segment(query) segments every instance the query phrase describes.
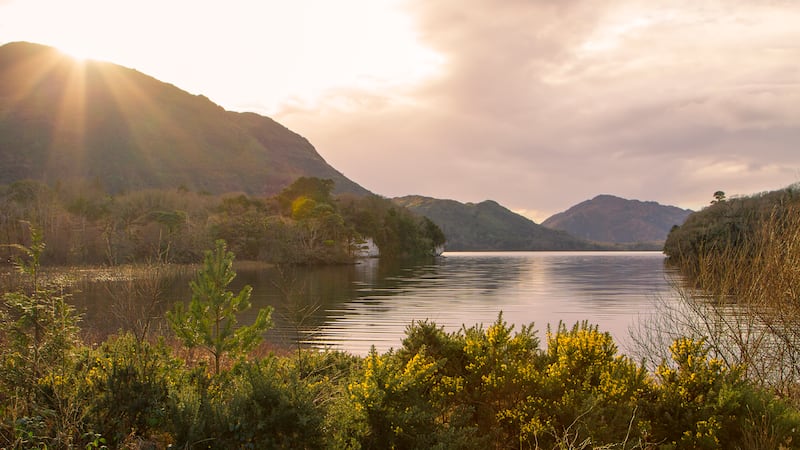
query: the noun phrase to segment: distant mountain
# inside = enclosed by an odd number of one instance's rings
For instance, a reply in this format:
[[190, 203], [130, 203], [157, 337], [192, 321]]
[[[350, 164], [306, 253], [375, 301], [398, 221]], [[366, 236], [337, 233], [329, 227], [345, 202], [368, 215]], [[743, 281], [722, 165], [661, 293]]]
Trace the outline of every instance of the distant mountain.
[[79, 62], [52, 48], [19, 41], [0, 47], [0, 185], [27, 178], [53, 183], [73, 178], [99, 181], [112, 192], [145, 188], [170, 188], [182, 186], [193, 190], [217, 193], [238, 191], [264, 195], [275, 194], [301, 175], [334, 179], [334, 191], [364, 194], [368, 191], [347, 178], [328, 164], [307, 140], [271, 119], [256, 114], [229, 112], [202, 96], [196, 96], [134, 70], [110, 63], [94, 61]]
[[623, 244], [640, 243], [651, 243], [656, 247], [662, 245], [673, 225], [681, 225], [692, 211], [672, 206], [666, 206], [650, 201], [629, 200], [610, 195], [601, 195], [572, 207], [545, 220], [542, 225], [552, 229], [565, 231], [576, 237], [593, 241]]
[[408, 196], [393, 199], [396, 203], [409, 209], [416, 213], [427, 217], [441, 228], [447, 238], [446, 251], [513, 251], [536, 250], [581, 250], [600, 249], [601, 246], [584, 241], [571, 236], [565, 232], [548, 229], [489, 200], [477, 204], [469, 203], [464, 204], [453, 200], [443, 200], [419, 196]]

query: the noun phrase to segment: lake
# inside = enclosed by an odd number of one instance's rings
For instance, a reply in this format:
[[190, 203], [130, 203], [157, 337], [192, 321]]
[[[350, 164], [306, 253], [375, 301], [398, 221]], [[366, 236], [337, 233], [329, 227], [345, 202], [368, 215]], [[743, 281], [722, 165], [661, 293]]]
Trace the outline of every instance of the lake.
[[[675, 297], [664, 266], [664, 254], [657, 252], [447, 252], [443, 257], [416, 263], [396, 263], [372, 259], [353, 265], [286, 269], [237, 269], [238, 277], [230, 288], [237, 291], [244, 283], [253, 286], [253, 310], [241, 317], [241, 323], [249, 323], [258, 307], [273, 306], [275, 327], [266, 335], [269, 341], [285, 346], [332, 347], [364, 356], [373, 345], [380, 352], [399, 347], [407, 326], [417, 320], [432, 320], [450, 332], [477, 324], [491, 325], [502, 311], [504, 321], [517, 326], [534, 323], [543, 342], [548, 324], [556, 325], [561, 321], [570, 326], [578, 321], [587, 320], [612, 334], [623, 349], [628, 339], [629, 326], [657, 311], [654, 307], [655, 300]], [[84, 283], [72, 299], [86, 315], [85, 322], [112, 323], [104, 318], [113, 285], [106, 283]], [[188, 280], [192, 277], [188, 275], [173, 281], [162, 295], [168, 302], [189, 298]]]

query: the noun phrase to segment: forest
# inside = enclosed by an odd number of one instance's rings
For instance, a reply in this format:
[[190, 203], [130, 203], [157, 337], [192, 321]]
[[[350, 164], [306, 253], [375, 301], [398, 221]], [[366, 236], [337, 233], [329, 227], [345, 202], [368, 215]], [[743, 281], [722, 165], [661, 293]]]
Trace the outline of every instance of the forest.
[[[380, 249], [382, 256], [393, 258], [429, 255], [444, 243], [444, 235], [435, 224], [380, 196], [333, 195], [334, 181], [310, 177], [301, 177], [273, 197], [257, 197], [244, 194], [211, 195], [182, 189], [164, 190], [149, 189], [112, 195], [105, 191], [100, 183], [57, 183], [53, 186], [28, 179], [0, 187], [0, 207], [5, 212], [0, 218], [0, 244], [28, 243], [28, 223], [41, 228], [49, 249], [41, 259], [44, 265], [114, 265], [152, 262], [175, 263], [196, 263], [216, 239], [224, 239], [239, 259], [294, 264], [324, 264], [352, 262], [356, 248], [365, 238], [372, 238]], [[6, 262], [13, 255], [9, 248], [0, 248], [0, 257]]]

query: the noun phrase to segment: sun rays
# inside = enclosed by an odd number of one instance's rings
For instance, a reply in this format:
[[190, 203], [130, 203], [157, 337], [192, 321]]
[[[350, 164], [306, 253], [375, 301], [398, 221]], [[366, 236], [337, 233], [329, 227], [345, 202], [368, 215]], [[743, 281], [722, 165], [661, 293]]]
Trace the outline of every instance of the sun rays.
[[[86, 66], [84, 61], [73, 59], [67, 70], [66, 79], [60, 99], [52, 99], [59, 102], [58, 114], [53, 125], [53, 133], [48, 156], [48, 167], [51, 173], [73, 173], [77, 175], [82, 169], [86, 155], [85, 149], [86, 129], [86, 79], [85, 74]], [[72, 170], [64, 170], [65, 166]], [[69, 60], [63, 64], [70, 64]]]
[[[90, 172], [93, 166], [88, 158], [102, 159], [113, 165], [123, 165], [135, 158], [146, 172], [154, 171], [167, 155], [168, 146], [199, 147], [196, 134], [203, 130], [188, 130], [180, 123], [181, 107], [159, 97], [159, 93], [170, 92], [173, 88], [129, 69], [105, 62], [77, 59], [48, 47], [20, 44], [18, 51], [27, 53], [16, 65], [0, 67], [5, 94], [10, 97], [7, 109], [0, 114], [13, 115], [20, 124], [34, 124], [38, 132], [31, 138], [39, 142], [38, 151], [46, 152], [44, 166], [35, 168], [35, 175], [49, 182], [65, 181], [72, 178], [90, 178], [103, 179], [104, 173]], [[133, 167], [128, 167], [127, 173], [134, 176]], [[116, 123], [112, 129], [107, 127], [107, 123]], [[171, 174], [163, 173], [164, 179]], [[49, 104], [57, 107], [43, 107]]]
[[[27, 51], [26, 57], [15, 59], [21, 61], [18, 65], [2, 67], [2, 78], [6, 94], [10, 93], [7, 110], [2, 113], [24, 124], [31, 125], [41, 133], [33, 138], [41, 144], [34, 147], [47, 151], [46, 166], [33, 169], [56, 174], [67, 174], [75, 171], [75, 165], [82, 161], [82, 155], [78, 153], [83, 147], [85, 131], [85, 95], [84, 64], [68, 57], [52, 48], [19, 44], [15, 50], [21, 53]], [[56, 113], [48, 115], [49, 108], [38, 108], [47, 104], [57, 104]]]

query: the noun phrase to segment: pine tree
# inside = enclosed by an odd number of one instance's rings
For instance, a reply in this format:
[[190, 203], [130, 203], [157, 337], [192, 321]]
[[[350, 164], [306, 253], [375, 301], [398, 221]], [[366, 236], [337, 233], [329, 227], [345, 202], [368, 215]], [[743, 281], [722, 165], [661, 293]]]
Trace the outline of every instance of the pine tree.
[[250, 298], [252, 287], [246, 286], [236, 295], [226, 289], [236, 275], [232, 267], [234, 257], [233, 253], [228, 251], [224, 240], [217, 240], [214, 251], [206, 251], [203, 266], [198, 272], [195, 280], [190, 283], [192, 298], [187, 310], [180, 302], [167, 316], [171, 327], [179, 339], [189, 348], [200, 346], [213, 355], [215, 373], [219, 373], [221, 360], [224, 354], [243, 355], [253, 349], [261, 342], [263, 333], [272, 325], [270, 307], [260, 309], [253, 325], [237, 327], [236, 314], [251, 307]]

